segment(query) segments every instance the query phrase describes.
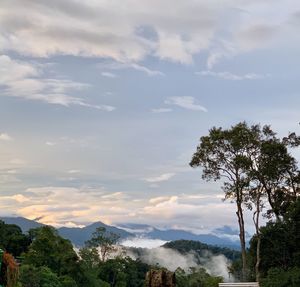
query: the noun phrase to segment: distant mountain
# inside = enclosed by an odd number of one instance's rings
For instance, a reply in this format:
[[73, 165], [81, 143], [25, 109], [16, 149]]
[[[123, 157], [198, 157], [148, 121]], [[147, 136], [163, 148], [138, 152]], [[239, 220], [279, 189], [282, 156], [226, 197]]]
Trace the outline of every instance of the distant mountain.
[[187, 240], [200, 241], [207, 244], [213, 245], [234, 247], [236, 244], [236, 242], [229, 240], [231, 239], [222, 238], [212, 234], [201, 234], [197, 235], [193, 233], [187, 231], [181, 230], [174, 230], [172, 229], [168, 230], [164, 230], [154, 229], [154, 230], [147, 234], [150, 238], [155, 239], [159, 238], [160, 239], [168, 241], [181, 240]]
[[145, 224], [128, 223], [122, 224], [124, 223], [116, 225], [118, 226], [118, 227], [131, 233], [137, 234], [141, 233], [142, 234], [150, 232], [155, 229], [153, 228], [155, 227]]
[[59, 234], [63, 237], [70, 240], [75, 246], [83, 246], [85, 242], [91, 238], [93, 232], [99, 227], [103, 227], [105, 228], [107, 232], [111, 232], [119, 235], [121, 239], [125, 239], [129, 237], [134, 237], [135, 235], [124, 230], [113, 226], [107, 225], [101, 222], [97, 222], [82, 228], [73, 228], [63, 227], [58, 229]]
[[[99, 227], [105, 227], [107, 232], [112, 232], [119, 235], [122, 240], [129, 237], [134, 237], [135, 235], [128, 232], [122, 229], [112, 226], [107, 225], [101, 222], [97, 222], [82, 228], [76, 228], [62, 227], [57, 229], [59, 234], [63, 237], [70, 240], [75, 246], [83, 246], [85, 242], [91, 238], [93, 232]], [[43, 226], [44, 224], [39, 223], [33, 220], [31, 220], [21, 217], [0, 217], [0, 221], [1, 220], [8, 224], [15, 224], [19, 226], [25, 234], [29, 230], [33, 228], [37, 228]]]
[[[164, 230], [158, 229], [149, 225], [141, 224], [120, 224], [118, 227], [107, 225], [101, 222], [97, 222], [82, 228], [76, 228], [62, 227], [57, 229], [60, 235], [65, 238], [70, 240], [75, 246], [83, 246], [85, 242], [91, 238], [92, 234], [96, 229], [98, 227], [105, 227], [108, 232], [112, 232], [118, 234], [122, 240], [124, 239], [136, 237], [140, 237], [152, 239], [158, 239], [166, 241], [183, 240], [190, 240], [202, 242], [206, 244], [215, 245], [222, 247], [227, 247], [235, 249], [239, 249], [239, 242], [236, 238], [236, 232], [228, 227], [219, 228], [210, 234], [199, 234], [199, 235], [183, 230], [168, 229]], [[9, 224], [15, 224], [21, 227], [23, 232], [27, 232], [29, 229], [44, 226], [41, 223], [21, 217], [2, 217], [0, 219]]]
[[[237, 242], [238, 246], [239, 244], [239, 231], [236, 229], [231, 228], [233, 227], [227, 226], [222, 226], [224, 227], [220, 227], [213, 230], [212, 233], [218, 237], [219, 237], [223, 239], [229, 239], [229, 240]], [[246, 231], [245, 232], [246, 245], [248, 246], [251, 238], [252, 238], [252, 235]]]
[[118, 225], [118, 227], [135, 234], [138, 236], [153, 239], [158, 239], [166, 241], [183, 240], [187, 240], [200, 241], [206, 244], [215, 245], [222, 247], [229, 247], [235, 249], [239, 249], [239, 242], [236, 236], [238, 236], [237, 231], [233, 230], [229, 227], [225, 226], [221, 228], [215, 229], [218, 231], [210, 234], [195, 234], [191, 232], [183, 230], [168, 229], [164, 230], [158, 229], [149, 225], [141, 224], [133, 224], [130, 223], [126, 224], [122, 224]]
[[13, 224], [17, 225], [22, 229], [23, 233], [25, 233], [29, 230], [35, 228], [37, 228], [43, 226], [43, 224], [36, 222], [37, 221], [27, 219], [23, 217], [0, 217], [0, 220], [4, 221], [7, 224]]

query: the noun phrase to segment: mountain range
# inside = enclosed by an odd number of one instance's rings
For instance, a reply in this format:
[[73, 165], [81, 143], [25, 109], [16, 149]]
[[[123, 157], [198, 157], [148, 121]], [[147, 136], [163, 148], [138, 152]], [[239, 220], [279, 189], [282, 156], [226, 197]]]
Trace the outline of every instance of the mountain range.
[[[219, 228], [208, 234], [195, 234], [191, 232], [183, 230], [171, 229], [162, 230], [149, 225], [141, 224], [120, 224], [118, 227], [105, 224], [101, 222], [96, 222], [81, 228], [77, 227], [65, 227], [57, 228], [59, 234], [63, 237], [70, 240], [74, 245], [79, 247], [84, 245], [85, 242], [91, 238], [93, 232], [99, 227], [104, 227], [107, 232], [111, 232], [119, 235], [122, 240], [133, 238], [159, 239], [164, 241], [187, 240], [199, 241], [203, 243], [236, 249], [239, 249], [239, 242], [237, 238], [238, 232], [227, 226]], [[17, 224], [25, 234], [29, 229], [43, 226], [43, 224], [36, 221], [27, 219], [22, 217], [1, 217], [0, 220], [1, 220], [8, 224]]]

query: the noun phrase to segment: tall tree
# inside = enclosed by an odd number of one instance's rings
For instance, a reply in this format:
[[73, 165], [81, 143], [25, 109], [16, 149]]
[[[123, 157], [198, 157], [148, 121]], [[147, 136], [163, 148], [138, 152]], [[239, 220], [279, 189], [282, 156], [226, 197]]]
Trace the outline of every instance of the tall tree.
[[249, 127], [245, 122], [236, 125], [226, 130], [214, 127], [209, 131], [209, 135], [200, 138], [200, 143], [197, 148], [190, 163], [192, 167], [203, 167], [202, 178], [208, 180], [223, 180], [223, 189], [225, 193], [225, 199], [230, 199], [236, 202], [236, 213], [238, 220], [242, 259], [242, 271], [244, 281], [247, 275], [246, 249], [245, 234], [245, 230], [243, 204], [245, 201], [245, 191], [250, 182], [249, 171], [252, 163], [248, 155], [256, 147], [255, 143], [259, 135], [259, 130], [258, 126]]

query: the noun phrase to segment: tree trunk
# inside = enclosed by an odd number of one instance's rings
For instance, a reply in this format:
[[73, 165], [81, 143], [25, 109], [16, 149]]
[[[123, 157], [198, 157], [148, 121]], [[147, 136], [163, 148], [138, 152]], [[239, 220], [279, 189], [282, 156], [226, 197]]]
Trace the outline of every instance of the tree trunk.
[[260, 278], [260, 270], [259, 272], [261, 258], [260, 257], [260, 251], [261, 239], [259, 227], [260, 208], [260, 193], [258, 193], [256, 199], [256, 210], [253, 215], [253, 219], [255, 226], [257, 239], [256, 258], [255, 272], [256, 274], [256, 282], [259, 282]]
[[261, 238], [259, 233], [257, 236], [257, 242], [256, 259], [255, 271], [256, 273], [256, 282], [259, 282], [260, 280], [260, 270], [259, 272], [260, 264], [260, 260], [261, 260], [260, 256], [260, 252]]
[[240, 242], [241, 246], [242, 264], [242, 281], [246, 281], [247, 279], [247, 267], [246, 250], [245, 237], [245, 233], [244, 222], [242, 205], [241, 201], [237, 200], [237, 212], [236, 212], [238, 219], [240, 233], [239, 234]]
[[273, 202], [272, 197], [272, 191], [271, 189], [266, 187], [266, 186], [263, 187], [265, 188], [267, 195], [269, 204], [270, 204], [272, 210], [275, 215], [277, 221], [280, 221], [280, 217], [278, 209], [275, 202]]

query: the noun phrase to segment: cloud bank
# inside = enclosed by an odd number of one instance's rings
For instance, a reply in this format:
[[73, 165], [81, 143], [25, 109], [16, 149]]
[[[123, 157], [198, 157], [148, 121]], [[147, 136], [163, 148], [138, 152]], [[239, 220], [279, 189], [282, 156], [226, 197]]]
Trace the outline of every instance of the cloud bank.
[[[279, 35], [295, 16], [295, 2], [289, 1], [278, 1], [266, 9], [266, 3], [258, 1], [226, 0], [221, 2], [216, 0], [210, 1], [201, 0], [195, 2], [167, 0], [163, 2], [156, 0], [152, 1], [136, 0], [114, 1], [43, 0], [39, 1], [27, 0], [25, 5], [23, 0], [2, 0], [0, 10], [0, 52], [13, 51], [23, 55], [38, 57], [47, 57], [55, 55], [66, 55], [108, 58], [124, 63], [136, 63], [150, 55], [168, 61], [186, 64], [191, 64], [195, 55], [202, 51], [209, 51], [208, 64], [209, 69], [223, 58], [263, 47]], [[279, 16], [278, 11], [282, 12]]]

